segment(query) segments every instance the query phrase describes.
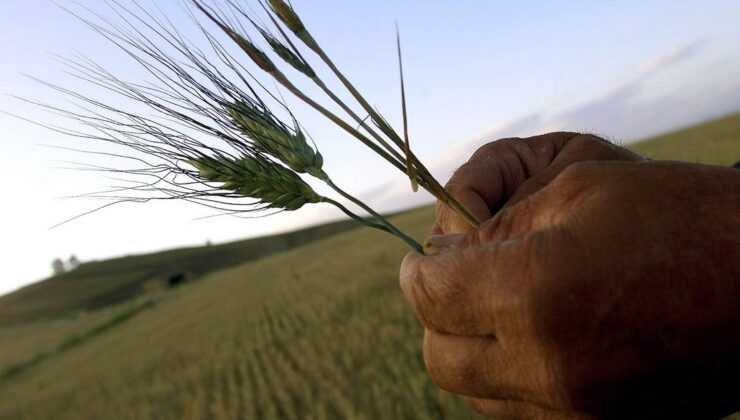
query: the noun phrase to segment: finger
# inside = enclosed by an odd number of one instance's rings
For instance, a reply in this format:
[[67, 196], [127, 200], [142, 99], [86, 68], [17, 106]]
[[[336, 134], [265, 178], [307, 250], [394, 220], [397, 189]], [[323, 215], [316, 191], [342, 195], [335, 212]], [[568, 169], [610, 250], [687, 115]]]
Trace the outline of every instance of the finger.
[[547, 377], [552, 373], [544, 359], [537, 354], [522, 353], [529, 347], [513, 344], [518, 338], [505, 334], [503, 342], [492, 336], [464, 336], [425, 330], [423, 352], [426, 367], [432, 379], [439, 387], [457, 394], [478, 398], [501, 400], [515, 400], [532, 403], [544, 407], [562, 407], [563, 399], [558, 391], [552, 389], [552, 378]]
[[[577, 162], [590, 161], [622, 160], [631, 161], [645, 160], [644, 158], [626, 149], [613, 144], [608, 141], [596, 136], [588, 134], [558, 133], [559, 134], [568, 134], [561, 137], [558, 143], [560, 148], [547, 165], [539, 171], [532, 173], [530, 178], [523, 182], [511, 196], [503, 207], [509, 207], [534, 194], [551, 182], [570, 165]], [[538, 144], [552, 139], [531, 138], [530, 141]], [[534, 148], [540, 147], [533, 143]]]
[[[519, 187], [529, 177], [547, 167], [559, 150], [576, 133], [550, 133], [550, 134], [524, 139], [515, 138], [498, 140], [479, 148], [468, 161], [457, 170], [446, 186], [451, 195], [474, 214], [480, 220], [488, 220]], [[437, 222], [440, 234], [463, 233], [471, 231], [471, 226], [467, 221], [443, 203], [437, 203]]]
[[439, 253], [456, 247], [466, 238], [467, 234], [453, 234], [449, 235], [430, 235], [425, 241], [423, 245], [423, 254], [427, 256], [431, 256], [439, 254]]
[[464, 397], [465, 401], [474, 409], [483, 414], [491, 417], [497, 420], [514, 419], [523, 420], [533, 419], [552, 420], [591, 420], [596, 419], [599, 417], [583, 413], [559, 411], [549, 409], [527, 402], [515, 400], [503, 400], [485, 399], [470, 397]]
[[542, 247], [547, 238], [555, 234], [567, 234], [568, 225], [567, 221], [574, 218], [579, 209], [584, 209], [599, 196], [599, 182], [590, 166], [598, 166], [598, 162], [578, 162], [569, 166], [548, 183], [531, 195], [512, 205], [507, 205], [491, 219], [483, 224], [475, 231], [476, 235], [466, 237], [466, 241], [459, 243], [459, 247], [516, 239], [527, 238], [531, 245], [542, 251]]
[[441, 388], [454, 393], [472, 397], [502, 399], [523, 399], [522, 393], [527, 393], [521, 378], [528, 378], [527, 372], [515, 369], [518, 364], [513, 360], [505, 360], [504, 353], [499, 343], [494, 336], [463, 336], [443, 333], [426, 329], [424, 335], [423, 352], [426, 368], [435, 384]]
[[[446, 204], [438, 200], [436, 207], [436, 219], [435, 228], [432, 234], [448, 234], [467, 233], [471, 231], [475, 228], [469, 221]], [[476, 192], [468, 189], [456, 191], [451, 191], [447, 191], [465, 208], [474, 216], [479, 220], [488, 220], [492, 214], [483, 198]]]
[[567, 132], [557, 132], [525, 138], [513, 138], [497, 140], [478, 149], [472, 156], [468, 162], [459, 169], [450, 181], [449, 186], [454, 192], [459, 184], [464, 189], [469, 189], [475, 192], [484, 199], [491, 210], [495, 211], [508, 199], [525, 180], [534, 176], [546, 169], [568, 143], [580, 134]]
[[[445, 187], [454, 198], [480, 220], [484, 221], [489, 219], [503, 200], [508, 192], [514, 190], [516, 184], [524, 180], [524, 172], [516, 155], [510, 152], [498, 154], [482, 154], [479, 150], [468, 162], [460, 167], [453, 175]], [[474, 228], [465, 219], [442, 202], [437, 204], [437, 223], [440, 227], [443, 234], [465, 233], [469, 232]], [[498, 143], [496, 148], [505, 151], [503, 145]]]
[[443, 332], [465, 335], [489, 335], [495, 332], [495, 311], [509, 295], [499, 290], [499, 284], [504, 285], [518, 281], [524, 270], [521, 269], [522, 259], [526, 254], [513, 249], [518, 246], [515, 240], [494, 246], [486, 247], [469, 246], [453, 248], [434, 256], [428, 256], [417, 253], [411, 253], [406, 256], [401, 267], [400, 282], [401, 288], [421, 323], [427, 328]]

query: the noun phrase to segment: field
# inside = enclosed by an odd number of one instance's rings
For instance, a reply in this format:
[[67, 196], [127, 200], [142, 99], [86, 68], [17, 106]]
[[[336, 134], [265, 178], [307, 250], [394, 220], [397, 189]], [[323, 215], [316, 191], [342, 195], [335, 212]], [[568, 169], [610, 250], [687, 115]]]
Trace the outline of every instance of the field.
[[146, 289], [156, 289], [158, 285], [167, 287], [172, 280], [184, 282], [200, 277], [209, 272], [257, 259], [319, 240], [358, 227], [353, 221], [340, 221], [295, 232], [211, 246], [179, 249], [144, 255], [129, 256], [100, 262], [89, 262], [72, 271], [31, 285], [11, 294], [0, 297], [0, 325], [11, 325], [39, 319], [74, 317], [81, 311], [93, 310], [121, 302], [139, 295]]
[[[435, 418], [456, 419], [479, 418], [459, 398], [437, 389], [426, 376], [421, 355], [421, 331], [397, 287], [397, 269], [406, 250], [399, 241], [367, 229], [352, 229], [346, 222], [324, 232], [320, 228], [274, 237], [237, 243], [91, 263], [62, 277], [53, 278], [0, 299], [0, 419], [48, 419], [315, 418]], [[740, 114], [631, 146], [636, 150], [656, 158], [689, 160], [728, 165], [740, 159]], [[430, 207], [394, 216], [396, 222], [420, 239], [434, 220]], [[177, 273], [187, 273], [187, 281], [179, 287], [145, 287], [146, 279], [166, 279]]]

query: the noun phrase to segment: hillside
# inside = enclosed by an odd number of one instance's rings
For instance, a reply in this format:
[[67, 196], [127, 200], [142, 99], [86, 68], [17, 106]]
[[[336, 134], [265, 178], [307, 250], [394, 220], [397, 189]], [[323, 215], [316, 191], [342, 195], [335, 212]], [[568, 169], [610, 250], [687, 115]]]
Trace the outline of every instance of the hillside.
[[[67, 317], [62, 320], [39, 316], [44, 300], [38, 300], [25, 323], [18, 318], [11, 324], [0, 326], [0, 419], [154, 418], [159, 419], [202, 418], [440, 418], [455, 419], [478, 418], [460, 399], [437, 389], [425, 373], [421, 356], [421, 331], [397, 287], [397, 270], [406, 249], [400, 241], [366, 228], [346, 231], [218, 271], [202, 271], [198, 281]], [[630, 146], [652, 157], [729, 164], [740, 159], [740, 114]], [[125, 260], [130, 271], [137, 267], [167, 266], [170, 262], [218, 258], [213, 246], [97, 263], [88, 267], [87, 284], [107, 281], [110, 273], [121, 272]], [[393, 217], [396, 222], [415, 237], [422, 238], [434, 219], [431, 207]], [[699, 155], [690, 155], [693, 149], [702, 149]]]
[[[204, 247], [183, 248], [144, 255], [130, 256], [103, 261], [96, 261], [83, 264], [75, 270], [31, 285], [12, 293], [0, 297], [0, 325], [43, 319], [71, 316], [80, 311], [87, 311], [118, 303], [145, 293], [146, 289], [161, 283], [166, 287], [174, 281], [191, 281], [211, 272], [307, 244], [356, 227], [352, 221], [342, 221], [283, 234]], [[739, 160], [738, 145], [740, 141], [740, 113], [628, 145], [633, 150], [656, 159], [671, 159], [714, 164], [730, 165]]]
[[658, 136], [628, 145], [632, 149], [639, 153], [658, 160], [674, 160], [728, 166], [740, 161], [740, 113], [738, 113]]
[[130, 256], [103, 261], [84, 263], [74, 270], [31, 285], [4, 296], [0, 296], [0, 324], [11, 324], [33, 320], [73, 316], [80, 311], [87, 311], [118, 303], [145, 293], [147, 289], [159, 289], [196, 279], [207, 273], [284, 251], [355, 228], [357, 224], [351, 221], [341, 221], [283, 234], [203, 247], [184, 248], [143, 255]]

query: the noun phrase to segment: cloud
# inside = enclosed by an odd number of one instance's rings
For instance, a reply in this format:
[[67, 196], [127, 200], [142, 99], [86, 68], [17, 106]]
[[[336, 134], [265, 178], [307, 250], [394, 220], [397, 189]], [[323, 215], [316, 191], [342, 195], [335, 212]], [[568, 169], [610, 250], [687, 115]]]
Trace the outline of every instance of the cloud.
[[[529, 136], [539, 133], [561, 130], [595, 132], [622, 141], [630, 141], [691, 124], [740, 109], [740, 82], [731, 76], [716, 80], [705, 80], [706, 73], [699, 69], [675, 79], [673, 89], [657, 96], [650, 97], [652, 81], [665, 81], [658, 77], [674, 69], [681, 70], [683, 65], [701, 55], [708, 43], [703, 40], [698, 40], [674, 49], [649, 60], [624, 78], [624, 82], [577, 106], [548, 116], [543, 112], [533, 113], [503, 125], [490, 128], [480, 135], [445, 151], [440, 158], [429, 163], [428, 168], [439, 180], [444, 180], [480, 146], [495, 139], [518, 136]], [[360, 196], [385, 212], [414, 206], [434, 201], [429, 194], [410, 194], [410, 189], [407, 182], [399, 181], [383, 185]], [[709, 67], [724, 67], [731, 66], [740, 71], [740, 56], [730, 64], [725, 57]]]
[[585, 131], [601, 133], [624, 140], [633, 140], [639, 137], [654, 133], [659, 130], [681, 125], [674, 115], [665, 111], [673, 109], [671, 105], [679, 102], [677, 91], [665, 97], [650, 101], [641, 100], [640, 95], [644, 92], [646, 83], [652, 78], [668, 70], [679, 66], [699, 54], [706, 44], [703, 40], [698, 40], [670, 51], [647, 61], [641, 66], [621, 84], [603, 94], [576, 107], [553, 116], [550, 125], [573, 131]]
[[676, 48], [664, 54], [647, 61], [641, 66], [635, 78], [636, 81], [643, 80], [654, 74], [683, 62], [697, 55], [706, 47], [707, 43], [705, 39], [700, 39]]
[[539, 127], [543, 122], [542, 114], [531, 114], [500, 126], [489, 128], [483, 133], [472, 140], [451, 148], [446, 151], [441, 157], [429, 163], [430, 169], [436, 175], [449, 175], [460, 165], [467, 160], [472, 151], [493, 140], [502, 138], [522, 136], [528, 136], [531, 131], [532, 127]]

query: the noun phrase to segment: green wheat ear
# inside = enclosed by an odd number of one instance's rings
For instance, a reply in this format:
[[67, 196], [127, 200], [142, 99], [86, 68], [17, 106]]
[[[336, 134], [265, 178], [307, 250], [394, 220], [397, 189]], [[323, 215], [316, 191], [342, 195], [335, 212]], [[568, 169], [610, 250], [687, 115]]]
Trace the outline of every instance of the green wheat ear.
[[296, 34], [305, 30], [305, 26], [290, 5], [283, 0], [268, 0], [270, 7], [281, 20], [290, 30]]
[[252, 42], [248, 39], [233, 30], [218, 19], [198, 0], [193, 0], [193, 4], [232, 39], [250, 58], [255, 64], [263, 70], [269, 73], [277, 71], [277, 68], [267, 55]]
[[275, 53], [277, 55], [284, 61], [298, 71], [310, 78], [315, 78], [316, 74], [312, 68], [302, 59], [272, 35], [266, 31], [258, 27], [259, 31]]
[[323, 158], [320, 153], [312, 148], [308, 143], [304, 134], [297, 125], [291, 130], [277, 120], [269, 110], [259, 108], [245, 102], [237, 102], [227, 105], [227, 109], [234, 123], [242, 133], [251, 139], [255, 147], [260, 151], [277, 159], [294, 171], [300, 173], [307, 173], [323, 180], [326, 176], [323, 170]]
[[257, 199], [264, 208], [273, 208], [294, 211], [309, 203], [318, 203], [324, 201], [323, 197], [319, 195], [293, 171], [262, 156], [256, 155], [234, 159], [221, 156], [215, 157], [204, 156], [188, 161], [192, 166], [197, 169], [199, 177], [205, 181], [222, 183], [221, 189], [235, 192], [242, 196]]

